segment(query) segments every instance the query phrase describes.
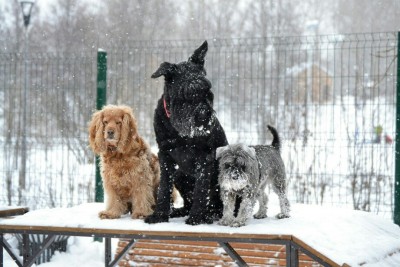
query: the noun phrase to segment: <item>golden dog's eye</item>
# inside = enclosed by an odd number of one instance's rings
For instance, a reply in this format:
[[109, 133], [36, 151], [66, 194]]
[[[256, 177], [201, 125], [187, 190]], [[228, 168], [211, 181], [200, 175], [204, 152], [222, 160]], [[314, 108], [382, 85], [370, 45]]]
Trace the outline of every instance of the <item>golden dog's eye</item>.
[[121, 121], [117, 121], [116, 124], [121, 124]]
[[105, 126], [108, 122], [107, 121], [103, 121], [103, 123]]

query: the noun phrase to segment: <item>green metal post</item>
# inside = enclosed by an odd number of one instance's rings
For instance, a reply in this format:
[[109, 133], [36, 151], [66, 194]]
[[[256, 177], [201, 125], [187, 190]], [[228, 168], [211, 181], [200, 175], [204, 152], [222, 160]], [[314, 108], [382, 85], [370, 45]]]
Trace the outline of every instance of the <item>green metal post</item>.
[[397, 109], [396, 110], [396, 123], [395, 144], [396, 142], [395, 149], [395, 175], [394, 198], [394, 223], [400, 226], [400, 133], [399, 135], [400, 127], [400, 61], [399, 63], [400, 55], [400, 32], [398, 32], [398, 36], [397, 59], [397, 72], [396, 89], [397, 93], [396, 102]]
[[[97, 94], [96, 107], [99, 111], [106, 103], [106, 96], [107, 74], [107, 52], [99, 50], [97, 56]], [[96, 173], [95, 196], [95, 202], [104, 202], [104, 194], [102, 181], [100, 171], [100, 160], [99, 156], [96, 156]]]

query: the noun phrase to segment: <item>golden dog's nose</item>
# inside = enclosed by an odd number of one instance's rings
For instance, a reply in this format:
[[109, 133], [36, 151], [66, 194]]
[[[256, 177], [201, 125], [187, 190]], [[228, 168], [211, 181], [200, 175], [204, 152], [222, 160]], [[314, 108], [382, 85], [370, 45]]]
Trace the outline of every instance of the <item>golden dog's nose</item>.
[[114, 130], [107, 130], [107, 136], [109, 139], [113, 139], [114, 137]]

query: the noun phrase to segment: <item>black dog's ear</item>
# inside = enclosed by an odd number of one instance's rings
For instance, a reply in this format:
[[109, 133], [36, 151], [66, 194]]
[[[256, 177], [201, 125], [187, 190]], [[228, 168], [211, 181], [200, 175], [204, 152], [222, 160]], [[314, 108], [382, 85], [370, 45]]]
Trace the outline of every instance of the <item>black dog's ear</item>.
[[160, 66], [151, 76], [151, 78], [157, 78], [163, 75], [166, 77], [167, 77], [174, 73], [176, 69], [176, 65], [168, 62], [165, 62], [160, 65]]
[[197, 64], [204, 65], [204, 60], [208, 49], [208, 45], [207, 41], [204, 41], [202, 45], [194, 51], [193, 55], [189, 57], [188, 61], [190, 61]]

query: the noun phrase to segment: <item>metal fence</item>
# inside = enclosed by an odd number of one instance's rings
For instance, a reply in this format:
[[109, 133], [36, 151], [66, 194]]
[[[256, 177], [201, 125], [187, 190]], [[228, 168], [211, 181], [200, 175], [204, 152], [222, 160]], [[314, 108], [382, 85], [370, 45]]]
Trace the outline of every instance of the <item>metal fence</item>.
[[[292, 202], [336, 205], [375, 212], [390, 217], [393, 211], [394, 171], [394, 149], [396, 101], [397, 33], [370, 33], [362, 34], [217, 40], [210, 40], [206, 67], [215, 95], [215, 109], [230, 143], [267, 144], [272, 140], [265, 125], [270, 124], [277, 128], [284, 142], [282, 154], [285, 162], [289, 179], [289, 194]], [[24, 204], [34, 208], [43, 207], [68, 206], [94, 200], [94, 156], [88, 148], [87, 124], [96, 105], [96, 51], [84, 54], [66, 54], [32, 53], [26, 57], [17, 53], [0, 54], [0, 135], [1, 156], [0, 161], [0, 172], [4, 178], [0, 182], [0, 204]], [[128, 105], [133, 107], [138, 121], [140, 134], [157, 150], [153, 129], [153, 113], [158, 97], [162, 94], [163, 79], [153, 80], [149, 77], [163, 61], [177, 62], [185, 60], [204, 40], [182, 41], [142, 41], [106, 48], [108, 59], [107, 103]], [[24, 148], [26, 147], [26, 171], [22, 171]]]

